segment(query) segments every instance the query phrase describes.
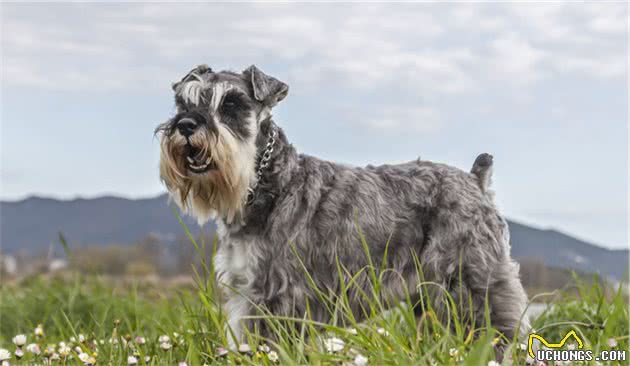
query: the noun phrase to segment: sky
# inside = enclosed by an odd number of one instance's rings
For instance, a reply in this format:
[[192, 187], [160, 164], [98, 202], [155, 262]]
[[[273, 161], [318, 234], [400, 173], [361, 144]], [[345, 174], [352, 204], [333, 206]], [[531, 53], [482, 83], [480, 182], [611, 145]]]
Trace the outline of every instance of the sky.
[[1, 57], [0, 199], [15, 200], [35, 195], [66, 199], [112, 195], [134, 198], [155, 196], [165, 191], [158, 177], [159, 144], [152, 130], [175, 112], [170, 84], [202, 62], [217, 70], [228, 69], [240, 72], [252, 64], [290, 85], [289, 96], [274, 109], [274, 118], [300, 152], [354, 165], [402, 162], [420, 158], [447, 163], [468, 171], [478, 153], [489, 152], [495, 156], [494, 184], [498, 204], [507, 217], [542, 228], [553, 228], [610, 248], [628, 247], [628, 5], [623, 3], [477, 3], [360, 4], [264, 3], [169, 4], [165, 3], [125, 4], [66, 3], [58, 4], [1, 4]]

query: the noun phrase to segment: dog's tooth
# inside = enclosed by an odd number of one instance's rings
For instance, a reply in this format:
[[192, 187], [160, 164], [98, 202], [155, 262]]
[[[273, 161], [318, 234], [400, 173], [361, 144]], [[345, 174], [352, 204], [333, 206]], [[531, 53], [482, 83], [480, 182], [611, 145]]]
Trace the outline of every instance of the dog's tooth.
[[208, 157], [205, 162], [206, 165], [210, 163], [211, 162], [211, 158], [209, 157]]
[[195, 163], [194, 159], [193, 159], [189, 156], [188, 155], [187, 159], [189, 163], [193, 164]]
[[201, 170], [205, 169], [208, 165], [209, 164], [204, 164], [202, 165], [190, 165], [190, 169], [191, 168], [195, 170]]

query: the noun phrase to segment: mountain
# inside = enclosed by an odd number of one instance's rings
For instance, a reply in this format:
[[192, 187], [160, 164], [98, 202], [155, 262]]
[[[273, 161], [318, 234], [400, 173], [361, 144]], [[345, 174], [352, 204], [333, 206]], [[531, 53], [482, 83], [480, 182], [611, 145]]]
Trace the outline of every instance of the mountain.
[[[150, 234], [164, 240], [170, 241], [184, 234], [183, 230], [167, 201], [166, 194], [154, 198], [133, 200], [109, 196], [91, 199], [60, 200], [36, 197], [14, 202], [0, 202], [0, 247], [3, 251], [11, 253], [21, 249], [31, 252], [48, 248], [49, 244], [58, 242], [58, 233], [62, 232], [68, 241], [75, 246], [91, 244], [105, 245], [110, 244], [127, 244], [141, 239]], [[184, 217], [186, 223], [190, 228], [197, 226], [192, 219]]]
[[512, 254], [517, 260], [534, 259], [540, 260], [547, 266], [573, 269], [588, 273], [599, 273], [618, 280], [627, 278], [629, 253], [629, 249], [620, 249], [614, 250], [601, 247], [578, 239], [555, 230], [542, 230], [511, 221], [509, 223], [512, 246]]
[[[12, 202], [0, 202], [0, 247], [5, 252], [11, 253], [22, 249], [31, 252], [46, 250], [50, 244], [57, 242], [58, 233], [62, 232], [70, 243], [74, 246], [93, 244], [105, 245], [114, 243], [119, 244], [133, 243], [151, 234], [169, 242], [185, 233], [167, 202], [166, 194], [153, 198], [135, 200], [113, 197], [103, 197], [92, 199], [58, 200], [46, 198], [34, 197]], [[554, 230], [542, 230], [511, 221], [512, 254], [519, 261], [534, 259], [548, 266], [573, 269], [588, 273], [599, 273], [618, 280], [626, 277], [628, 265], [628, 250], [612, 250], [600, 247]], [[189, 218], [183, 218], [190, 228], [196, 227], [194, 221]], [[211, 225], [207, 232], [215, 228]]]

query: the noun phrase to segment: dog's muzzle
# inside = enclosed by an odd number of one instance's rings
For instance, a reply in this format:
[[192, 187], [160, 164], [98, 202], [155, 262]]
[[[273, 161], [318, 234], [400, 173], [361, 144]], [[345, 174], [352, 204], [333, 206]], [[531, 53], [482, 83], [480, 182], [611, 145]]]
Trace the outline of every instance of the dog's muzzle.
[[207, 148], [205, 149], [200, 148], [193, 143], [194, 140], [193, 135], [202, 128], [208, 128], [206, 121], [200, 114], [194, 112], [183, 116], [175, 122], [174, 126], [182, 137], [184, 137], [186, 141], [186, 145], [184, 146], [183, 153], [186, 160], [186, 166], [191, 173], [202, 174], [218, 168], [212, 159]]

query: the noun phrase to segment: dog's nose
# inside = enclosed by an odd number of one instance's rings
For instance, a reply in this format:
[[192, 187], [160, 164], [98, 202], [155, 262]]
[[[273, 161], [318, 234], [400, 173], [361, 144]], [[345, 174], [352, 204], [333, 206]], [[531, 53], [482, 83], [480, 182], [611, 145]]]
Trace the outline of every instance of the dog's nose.
[[179, 133], [185, 137], [187, 137], [193, 134], [197, 128], [198, 127], [197, 122], [190, 118], [184, 118], [177, 122], [176, 127], [178, 129]]

